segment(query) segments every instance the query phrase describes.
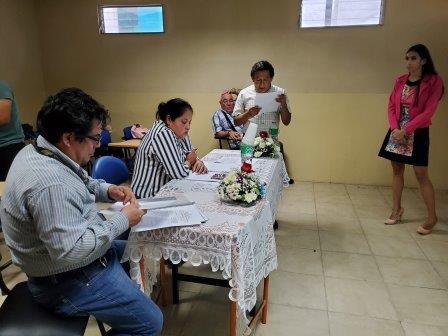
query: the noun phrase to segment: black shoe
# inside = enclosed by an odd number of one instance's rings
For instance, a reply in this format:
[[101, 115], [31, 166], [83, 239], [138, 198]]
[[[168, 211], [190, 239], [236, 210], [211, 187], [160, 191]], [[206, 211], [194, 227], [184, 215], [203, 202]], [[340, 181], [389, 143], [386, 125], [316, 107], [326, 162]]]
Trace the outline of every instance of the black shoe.
[[294, 179], [290, 178], [289, 183], [290, 184], [294, 184], [295, 183]]
[[277, 221], [275, 221], [273, 225], [273, 229], [276, 230], [278, 230], [279, 226]]

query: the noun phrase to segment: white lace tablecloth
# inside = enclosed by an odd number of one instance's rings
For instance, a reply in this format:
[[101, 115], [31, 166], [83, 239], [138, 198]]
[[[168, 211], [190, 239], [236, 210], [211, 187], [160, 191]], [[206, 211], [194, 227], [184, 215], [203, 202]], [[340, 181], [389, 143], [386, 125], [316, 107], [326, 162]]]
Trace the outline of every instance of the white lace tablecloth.
[[[187, 180], [172, 180], [161, 189], [156, 196], [175, 196], [179, 199], [187, 199], [195, 202], [197, 206], [209, 219], [206, 223], [197, 226], [175, 227], [134, 233], [130, 234], [124, 258], [129, 258], [133, 266], [131, 270], [131, 278], [141, 284], [141, 278], [138, 263], [143, 255], [145, 262], [146, 291], [151, 291], [156, 278], [160, 258], [169, 259], [175, 264], [181, 261], [188, 261], [193, 265], [210, 264], [212, 271], [221, 272], [224, 279], [228, 279], [230, 287], [229, 299], [237, 302], [238, 320], [238, 334], [240, 335], [247, 331], [248, 320], [245, 313], [256, 305], [256, 287], [264, 277], [277, 268], [277, 255], [273, 227], [283, 187], [287, 177], [282, 157], [280, 157], [275, 159], [254, 159], [253, 166], [256, 175], [267, 184], [266, 197], [251, 206], [247, 206], [220, 201], [217, 192], [218, 183]], [[238, 151], [223, 150], [215, 149], [204, 157], [204, 161], [225, 157], [235, 157], [240, 155]]]

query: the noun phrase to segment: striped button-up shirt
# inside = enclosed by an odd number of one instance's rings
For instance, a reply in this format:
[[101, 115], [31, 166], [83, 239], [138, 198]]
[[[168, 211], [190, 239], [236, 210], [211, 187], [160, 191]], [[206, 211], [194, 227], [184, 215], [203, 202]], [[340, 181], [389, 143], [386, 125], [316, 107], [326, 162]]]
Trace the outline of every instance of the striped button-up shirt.
[[132, 182], [132, 188], [137, 197], [142, 198], [154, 196], [159, 191], [161, 187], [172, 179], [178, 179], [185, 178], [189, 173], [189, 168], [185, 164], [187, 153], [192, 150], [192, 146], [188, 136], [182, 139], [178, 139], [173, 131], [165, 125], [162, 120], [155, 121], [149, 133], [145, 135], [137, 151]]
[[[227, 113], [227, 115], [234, 128], [237, 132], [242, 134], [243, 132], [242, 127], [240, 126], [236, 126], [234, 123], [234, 118], [232, 115], [232, 113], [228, 113], [221, 109], [220, 109], [213, 114], [212, 121], [212, 126], [214, 133], [216, 133], [222, 131], [231, 131], [233, 130], [227, 119], [223, 113]], [[229, 139], [229, 142], [230, 148], [234, 149], [239, 147], [240, 141], [237, 141]]]
[[[0, 213], [5, 240], [12, 253], [12, 260], [29, 276], [46, 276], [79, 268], [87, 265], [103, 255], [109, 248], [113, 239], [126, 230], [129, 225], [127, 217], [120, 212], [108, 220], [104, 220], [99, 216], [95, 201], [110, 202], [107, 191], [110, 185], [101, 180], [90, 179], [79, 165], [40, 136], [36, 139], [38, 146], [51, 150], [60, 160], [38, 153], [32, 145], [26, 146], [16, 157], [12, 165], [7, 178], [4, 193], [1, 200]], [[84, 174], [82, 179], [79, 174]]]

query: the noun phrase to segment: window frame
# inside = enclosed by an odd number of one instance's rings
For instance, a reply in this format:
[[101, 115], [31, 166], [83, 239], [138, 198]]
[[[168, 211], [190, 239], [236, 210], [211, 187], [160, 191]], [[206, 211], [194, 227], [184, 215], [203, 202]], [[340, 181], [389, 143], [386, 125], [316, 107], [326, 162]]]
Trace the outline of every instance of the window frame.
[[[165, 9], [163, 4], [140, 4], [136, 5], [132, 4], [126, 5], [122, 4], [120, 5], [116, 5], [98, 4], [97, 8], [97, 12], [99, 31], [100, 35], [131, 35], [138, 34], [136, 35], [143, 34], [162, 34], [166, 32], [165, 25]], [[103, 11], [102, 9], [107, 8], [119, 8], [122, 7], [128, 8], [137, 7], [160, 7], [162, 11], [162, 31], [158, 32], [125, 32], [111, 33], [105, 32], [104, 20]]]
[[364, 24], [348, 25], [344, 25], [330, 26], [332, 25], [325, 26], [307, 27], [303, 27], [301, 26], [302, 20], [302, 16], [303, 0], [299, 0], [300, 5], [299, 10], [300, 11], [298, 23], [298, 28], [301, 29], [322, 29], [347, 28], [366, 27], [370, 27], [383, 26], [384, 24], [385, 8], [385, 4], [386, 0], [381, 0], [379, 23], [375, 24]]

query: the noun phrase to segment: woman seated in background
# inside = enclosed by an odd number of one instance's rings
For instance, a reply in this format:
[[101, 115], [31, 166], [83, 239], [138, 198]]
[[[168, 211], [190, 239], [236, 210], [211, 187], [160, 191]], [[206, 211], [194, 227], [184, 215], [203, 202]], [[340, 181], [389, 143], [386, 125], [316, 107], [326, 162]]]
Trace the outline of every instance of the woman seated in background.
[[159, 104], [155, 122], [149, 132], [144, 137], [137, 151], [131, 187], [138, 198], [152, 197], [157, 193], [162, 186], [172, 179], [179, 179], [187, 177], [190, 170], [197, 173], [206, 173], [207, 169], [205, 165], [197, 156], [196, 149], [193, 149], [188, 135], [192, 119], [193, 113], [191, 105], [183, 99], [178, 98], [174, 98], [165, 103], [163, 102]]

